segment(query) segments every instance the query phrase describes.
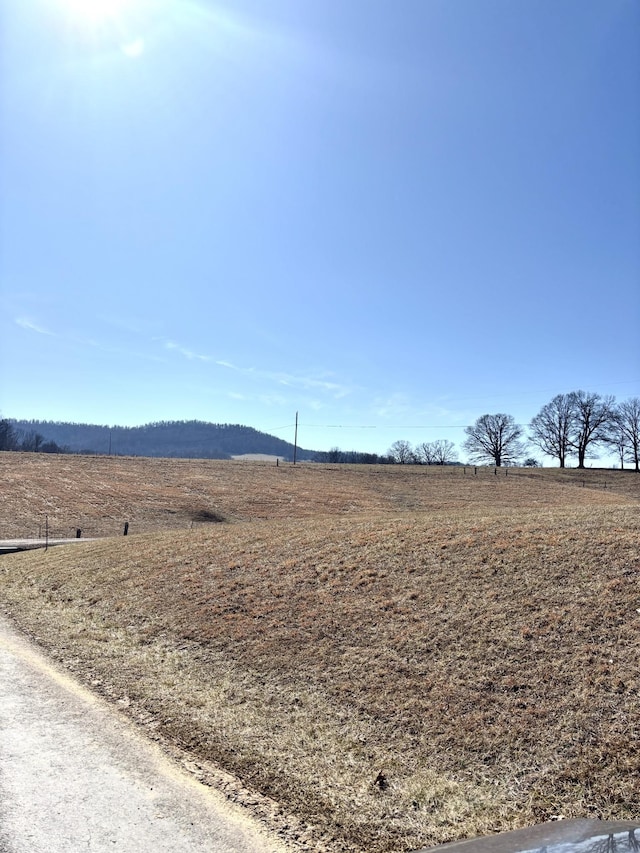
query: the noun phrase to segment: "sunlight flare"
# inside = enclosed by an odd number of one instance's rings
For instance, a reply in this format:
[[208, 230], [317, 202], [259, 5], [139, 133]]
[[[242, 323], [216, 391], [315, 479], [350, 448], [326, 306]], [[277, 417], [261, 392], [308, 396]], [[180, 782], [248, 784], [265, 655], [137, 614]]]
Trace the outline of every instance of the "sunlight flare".
[[126, 9], [132, 5], [132, 0], [64, 0], [64, 4], [69, 12], [75, 20], [94, 26], [100, 25], [107, 22], [116, 20]]
[[152, 5], [146, 0], [55, 0], [59, 8], [63, 11], [70, 31], [93, 51], [100, 53], [117, 50], [128, 59], [138, 59], [146, 50], [146, 39], [139, 34], [141, 29], [148, 30], [151, 19]]
[[142, 38], [137, 38], [131, 42], [121, 45], [121, 52], [130, 58], [137, 58], [143, 54], [145, 47], [145, 43]]

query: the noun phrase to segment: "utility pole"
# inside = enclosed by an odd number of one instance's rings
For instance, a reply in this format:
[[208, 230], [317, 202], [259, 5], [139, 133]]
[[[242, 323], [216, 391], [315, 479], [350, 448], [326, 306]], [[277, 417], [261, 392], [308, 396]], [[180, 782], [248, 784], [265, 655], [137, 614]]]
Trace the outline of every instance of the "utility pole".
[[297, 445], [298, 423], [298, 412], [296, 412], [295, 421], [294, 449], [293, 464], [296, 465], [297, 453]]

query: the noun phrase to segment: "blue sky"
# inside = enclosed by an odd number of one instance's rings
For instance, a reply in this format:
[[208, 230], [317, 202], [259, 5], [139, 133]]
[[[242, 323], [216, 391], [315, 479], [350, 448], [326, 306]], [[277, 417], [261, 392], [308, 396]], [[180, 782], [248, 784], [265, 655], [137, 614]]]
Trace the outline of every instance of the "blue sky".
[[295, 412], [300, 412], [299, 443], [306, 448], [385, 451], [395, 439], [463, 441], [463, 427], [485, 413], [508, 412], [525, 425], [555, 394], [581, 389], [627, 399], [640, 393], [640, 4], [635, 0], [276, 0], [266, 3], [249, 0], [0, 0], [0, 410], [3, 416], [132, 425], [161, 420], [190, 419], [247, 424], [292, 441]]

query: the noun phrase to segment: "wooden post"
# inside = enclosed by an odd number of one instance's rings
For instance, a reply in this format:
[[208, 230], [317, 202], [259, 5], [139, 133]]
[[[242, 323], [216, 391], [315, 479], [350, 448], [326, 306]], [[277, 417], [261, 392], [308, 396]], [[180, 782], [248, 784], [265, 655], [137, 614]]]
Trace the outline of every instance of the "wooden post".
[[124, 525], [124, 531], [123, 535], [126, 536], [128, 535], [129, 523], [127, 520]]
[[297, 446], [298, 424], [298, 412], [296, 412], [295, 423], [294, 445], [294, 449], [293, 464], [296, 465], [297, 453]]

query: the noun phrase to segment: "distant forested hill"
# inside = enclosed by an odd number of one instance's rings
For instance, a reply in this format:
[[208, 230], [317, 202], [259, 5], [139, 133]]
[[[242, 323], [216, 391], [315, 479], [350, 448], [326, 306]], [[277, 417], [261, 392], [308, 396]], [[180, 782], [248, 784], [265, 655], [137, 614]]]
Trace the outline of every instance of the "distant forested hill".
[[[153, 423], [136, 427], [105, 426], [44, 421], [10, 420], [14, 428], [24, 434], [40, 434], [45, 441], [51, 441], [68, 451], [102, 454], [189, 458], [229, 458], [236, 455], [251, 454], [263, 454], [276, 455], [292, 461], [294, 446], [288, 442], [246, 426], [234, 424], [217, 424], [198, 421], [177, 421]], [[314, 458], [315, 452], [298, 448], [297, 457], [300, 461]]]

